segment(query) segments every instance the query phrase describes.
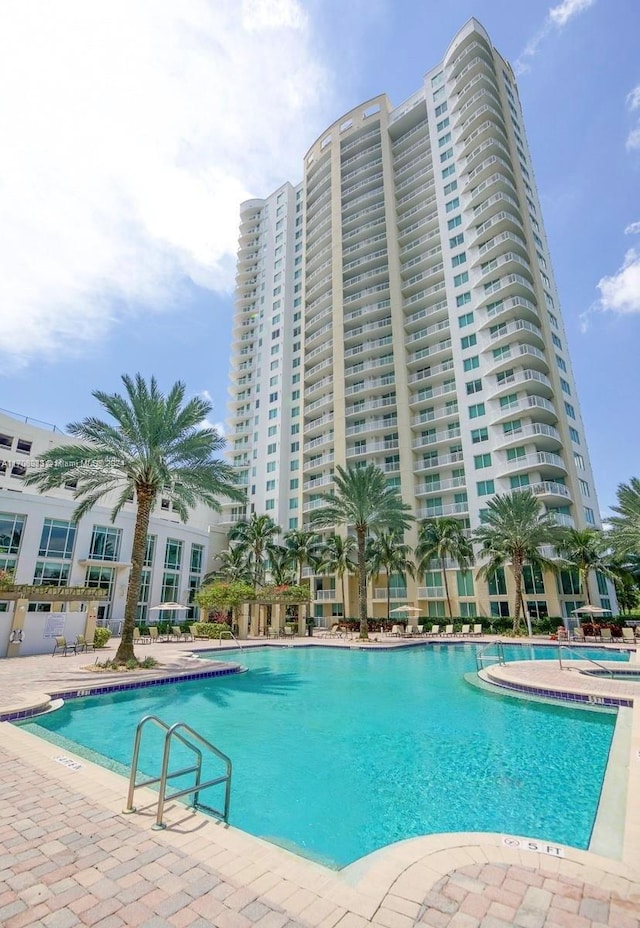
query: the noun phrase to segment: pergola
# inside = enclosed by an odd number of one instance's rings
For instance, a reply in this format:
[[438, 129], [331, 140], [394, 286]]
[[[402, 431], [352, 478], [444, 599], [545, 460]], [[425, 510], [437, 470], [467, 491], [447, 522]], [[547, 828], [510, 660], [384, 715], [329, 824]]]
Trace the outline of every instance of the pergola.
[[60, 611], [63, 604], [73, 607], [68, 611], [76, 613], [80, 611], [79, 606], [85, 602], [87, 606], [84, 633], [89, 640], [92, 636], [95, 628], [98, 603], [108, 598], [107, 591], [96, 588], [66, 586], [30, 585], [18, 585], [14, 584], [0, 589], [0, 601], [15, 602], [13, 612], [8, 614], [13, 619], [9, 631], [6, 657], [19, 656], [29, 606], [32, 601], [52, 603], [52, 612]]

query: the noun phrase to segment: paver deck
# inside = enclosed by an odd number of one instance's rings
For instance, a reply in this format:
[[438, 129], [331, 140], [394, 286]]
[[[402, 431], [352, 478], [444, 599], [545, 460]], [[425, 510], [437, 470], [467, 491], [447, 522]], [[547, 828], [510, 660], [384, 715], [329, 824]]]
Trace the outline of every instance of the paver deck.
[[[64, 751], [74, 764], [61, 763], [60, 749], [9, 723], [0, 723], [0, 924], [5, 928], [71, 928], [75, 926], [167, 928], [232, 928], [304, 926], [355, 928], [368, 924], [391, 928], [426, 925], [436, 928], [545, 928], [640, 928], [640, 854], [617, 861], [575, 849], [552, 847], [515, 836], [469, 834], [435, 835], [412, 839], [384, 848], [337, 873], [173, 803], [167, 806], [167, 831], [150, 831], [155, 809], [154, 794], [140, 790], [139, 814], [123, 815], [127, 785], [121, 776]], [[64, 658], [24, 658], [0, 662], [0, 703], [11, 678], [14, 698], [26, 690], [46, 692], [85, 674], [86, 655]], [[192, 646], [167, 645], [165, 650], [154, 646], [151, 652], [165, 663], [180, 661]], [[640, 715], [635, 707], [633, 738], [640, 758]]]

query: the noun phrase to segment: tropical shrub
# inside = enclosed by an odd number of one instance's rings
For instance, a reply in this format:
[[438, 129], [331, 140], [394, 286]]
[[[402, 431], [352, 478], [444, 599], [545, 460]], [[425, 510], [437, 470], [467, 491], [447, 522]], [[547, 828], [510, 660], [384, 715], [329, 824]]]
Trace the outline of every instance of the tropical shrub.
[[100, 627], [96, 627], [94, 634], [94, 648], [101, 648], [105, 647], [111, 636], [111, 632], [108, 628]]
[[231, 631], [229, 625], [220, 623], [199, 622], [194, 624], [194, 630], [197, 637], [204, 637], [212, 639], [219, 639], [223, 633], [227, 633]]

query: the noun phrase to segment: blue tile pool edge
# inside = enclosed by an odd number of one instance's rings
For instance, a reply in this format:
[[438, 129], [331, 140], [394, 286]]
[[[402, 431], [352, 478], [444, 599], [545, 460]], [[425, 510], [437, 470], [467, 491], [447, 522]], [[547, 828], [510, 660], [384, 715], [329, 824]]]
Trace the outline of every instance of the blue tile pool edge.
[[[185, 681], [229, 675], [243, 672], [243, 666], [238, 664], [229, 667], [203, 670], [196, 672], [177, 674], [160, 678], [134, 680], [130, 682], [98, 686], [86, 686], [78, 689], [50, 692], [50, 701], [57, 699], [68, 700], [150, 687]], [[16, 710], [0, 714], [0, 722], [23, 721], [44, 714], [50, 707], [41, 705], [21, 710]]]

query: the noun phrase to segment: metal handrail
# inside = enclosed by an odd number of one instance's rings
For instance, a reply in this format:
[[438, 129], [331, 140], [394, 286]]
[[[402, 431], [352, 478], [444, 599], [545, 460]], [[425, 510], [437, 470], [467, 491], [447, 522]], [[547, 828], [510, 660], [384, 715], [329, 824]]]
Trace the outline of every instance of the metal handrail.
[[493, 659], [484, 656], [486, 651], [494, 647], [497, 649], [497, 660], [494, 659], [494, 663], [501, 665], [505, 664], [504, 652], [502, 643], [499, 639], [497, 642], [491, 642], [485, 645], [480, 651], [476, 653], [476, 663], [478, 673], [483, 667], [483, 662], [488, 663], [488, 661]]
[[[581, 653], [581, 651], [566, 645], [558, 645], [558, 657], [560, 670], [564, 670], [562, 663], [562, 650], [566, 650], [571, 652], [574, 654], [581, 654], [580, 659], [592, 664], [600, 669], [613, 678], [613, 670], [594, 660]], [[569, 669], [575, 669], [570, 667]]]
[[219, 637], [220, 644], [221, 644], [223, 636], [227, 635], [232, 638], [241, 651], [243, 648], [239, 640], [235, 635], [229, 628], [220, 632]]
[[[193, 794], [192, 809], [202, 808], [228, 823], [232, 766], [231, 759], [184, 722], [177, 722], [170, 726], [156, 716], [149, 715], [143, 718], [138, 724], [136, 730], [127, 802], [124, 813], [132, 813], [137, 810], [133, 805], [134, 789], [160, 783], [156, 820], [153, 829], [158, 830], [166, 827], [163, 823], [163, 814], [165, 801]], [[162, 729], [165, 733], [161, 772], [159, 777], [152, 777], [136, 783], [140, 747], [143, 728], [149, 722]], [[196, 765], [169, 772], [169, 764], [172, 739], [177, 740], [196, 755]], [[226, 774], [201, 782], [202, 752], [194, 740], [225, 763]], [[219, 811], [199, 802], [200, 790], [225, 782], [225, 793], [224, 812]], [[195, 786], [179, 790], [167, 796], [166, 791], [168, 780], [195, 772]], [[179, 730], [184, 730], [189, 736], [187, 738]]]

